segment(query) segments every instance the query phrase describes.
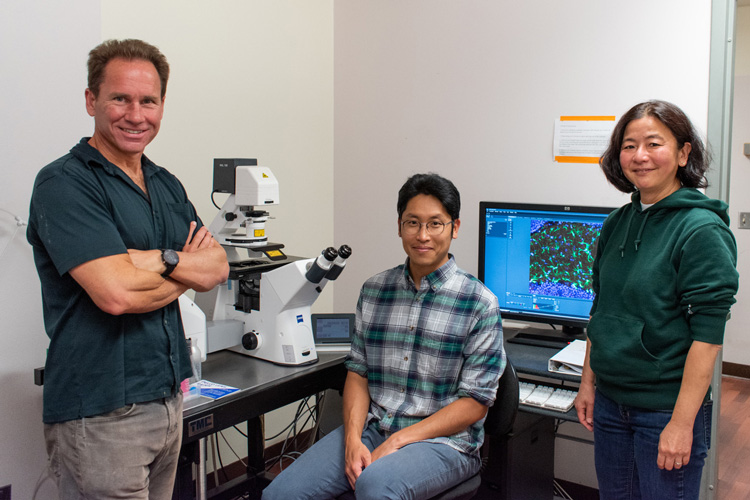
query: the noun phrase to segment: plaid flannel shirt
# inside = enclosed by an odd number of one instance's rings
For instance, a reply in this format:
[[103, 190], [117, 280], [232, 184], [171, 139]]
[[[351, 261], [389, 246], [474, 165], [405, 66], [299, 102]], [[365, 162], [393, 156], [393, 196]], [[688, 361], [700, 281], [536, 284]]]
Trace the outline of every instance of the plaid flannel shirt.
[[[381, 432], [393, 433], [420, 421], [462, 397], [470, 397], [487, 406], [493, 405], [500, 376], [506, 364], [498, 300], [480, 281], [457, 267], [452, 255], [449, 261], [439, 269], [423, 278], [418, 291], [408, 273], [408, 262], [372, 277], [363, 285], [357, 305], [356, 327], [351, 350], [346, 362], [347, 369], [367, 378], [371, 400], [367, 422], [375, 421]], [[454, 435], [427, 440], [447, 444], [467, 454], [477, 454], [484, 437], [482, 419], [466, 429]]]

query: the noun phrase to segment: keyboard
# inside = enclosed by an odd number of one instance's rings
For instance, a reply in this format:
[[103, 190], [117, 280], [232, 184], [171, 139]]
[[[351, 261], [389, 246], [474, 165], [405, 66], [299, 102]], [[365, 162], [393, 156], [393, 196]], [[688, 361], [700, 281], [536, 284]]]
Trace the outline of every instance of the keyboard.
[[529, 382], [519, 381], [519, 403], [522, 404], [557, 411], [564, 413], [568, 412], [573, 406], [577, 391], [573, 390], [552, 387], [543, 385], [539, 385]]

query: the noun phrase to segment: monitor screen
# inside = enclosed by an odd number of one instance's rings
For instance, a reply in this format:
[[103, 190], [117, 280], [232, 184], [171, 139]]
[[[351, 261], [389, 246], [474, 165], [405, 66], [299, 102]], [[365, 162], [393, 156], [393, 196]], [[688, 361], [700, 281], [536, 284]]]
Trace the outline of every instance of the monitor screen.
[[311, 319], [314, 339], [317, 344], [333, 344], [337, 343], [350, 344], [354, 329], [355, 315], [351, 313], [331, 313], [329, 314], [312, 314]]
[[596, 243], [602, 224], [613, 208], [492, 202], [482, 201], [480, 207], [478, 277], [498, 298], [503, 318], [558, 325], [574, 338], [580, 338], [587, 321], [594, 296], [592, 288], [592, 266], [595, 255]]

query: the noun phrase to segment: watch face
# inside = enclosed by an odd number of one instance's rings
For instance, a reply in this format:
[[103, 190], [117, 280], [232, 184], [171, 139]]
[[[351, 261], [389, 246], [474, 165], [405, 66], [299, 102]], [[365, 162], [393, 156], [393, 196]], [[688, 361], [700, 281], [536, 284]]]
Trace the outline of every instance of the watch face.
[[163, 251], [163, 256], [164, 262], [168, 265], [173, 266], [177, 265], [179, 261], [179, 256], [174, 250], [168, 249]]

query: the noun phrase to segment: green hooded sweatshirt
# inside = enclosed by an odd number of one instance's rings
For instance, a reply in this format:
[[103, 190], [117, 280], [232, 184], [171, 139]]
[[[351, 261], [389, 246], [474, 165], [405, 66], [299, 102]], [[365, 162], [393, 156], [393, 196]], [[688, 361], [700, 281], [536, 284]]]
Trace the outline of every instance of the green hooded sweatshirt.
[[695, 189], [682, 188], [645, 210], [641, 209], [640, 192], [633, 193], [631, 203], [612, 212], [603, 225], [597, 248], [593, 271], [595, 299], [587, 332], [591, 343], [590, 364], [596, 376], [597, 388], [608, 397], [621, 404], [653, 410], [672, 410], [679, 392], [688, 350], [694, 340], [722, 345], [726, 320], [738, 288], [738, 274], [736, 270], [736, 242], [728, 226], [727, 204], [711, 199]]

